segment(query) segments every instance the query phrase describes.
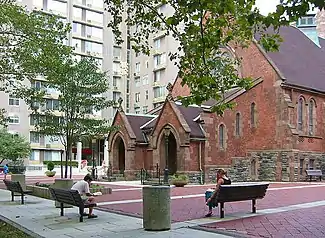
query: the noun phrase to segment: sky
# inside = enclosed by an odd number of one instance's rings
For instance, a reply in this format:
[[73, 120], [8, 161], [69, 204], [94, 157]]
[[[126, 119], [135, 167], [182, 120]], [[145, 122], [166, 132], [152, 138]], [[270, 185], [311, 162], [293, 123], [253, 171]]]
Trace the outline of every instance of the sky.
[[267, 15], [268, 13], [273, 12], [276, 10], [276, 5], [279, 4], [280, 0], [256, 0], [256, 6], [260, 9], [260, 13], [263, 15]]

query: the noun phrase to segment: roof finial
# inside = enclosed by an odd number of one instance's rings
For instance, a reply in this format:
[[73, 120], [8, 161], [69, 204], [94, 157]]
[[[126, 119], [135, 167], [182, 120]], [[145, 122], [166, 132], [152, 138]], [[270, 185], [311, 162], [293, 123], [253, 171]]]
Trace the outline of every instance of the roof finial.
[[119, 107], [119, 111], [123, 112], [123, 108], [122, 105], [123, 101], [122, 97], [119, 97], [118, 101]]
[[169, 82], [166, 88], [168, 91], [167, 99], [169, 100], [173, 100], [172, 92], [173, 88], [173, 85]]

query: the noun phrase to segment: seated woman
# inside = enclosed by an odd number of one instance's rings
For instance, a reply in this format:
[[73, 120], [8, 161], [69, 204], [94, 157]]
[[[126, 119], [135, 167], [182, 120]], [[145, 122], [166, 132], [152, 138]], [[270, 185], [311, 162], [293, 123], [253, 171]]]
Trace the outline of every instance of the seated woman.
[[[212, 215], [212, 208], [218, 206], [218, 202], [217, 204], [216, 199], [220, 186], [221, 185], [229, 185], [231, 184], [231, 180], [226, 176], [226, 172], [222, 169], [219, 169], [217, 172], [217, 180], [216, 189], [212, 192], [206, 192], [206, 205], [209, 206], [209, 212], [204, 216], [207, 217], [211, 217]], [[208, 196], [211, 195], [210, 197]]]

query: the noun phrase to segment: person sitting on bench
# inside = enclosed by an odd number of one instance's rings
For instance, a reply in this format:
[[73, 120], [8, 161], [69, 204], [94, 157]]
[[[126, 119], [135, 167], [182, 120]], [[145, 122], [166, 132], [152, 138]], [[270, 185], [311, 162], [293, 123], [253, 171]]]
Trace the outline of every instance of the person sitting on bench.
[[204, 216], [207, 217], [211, 217], [212, 215], [212, 208], [218, 206], [218, 204], [215, 200], [217, 196], [220, 186], [221, 185], [229, 185], [231, 184], [231, 180], [226, 176], [226, 172], [222, 169], [219, 169], [217, 172], [217, 180], [216, 189], [212, 192], [206, 192], [206, 205], [209, 206], [209, 212]]
[[[95, 197], [94, 199], [93, 194], [90, 193], [90, 184], [93, 179], [92, 178], [88, 173], [84, 178], [84, 179], [79, 181], [73, 185], [71, 189], [73, 190], [77, 190], [81, 196], [85, 204], [91, 204], [95, 203]], [[94, 215], [93, 212], [93, 207], [89, 207], [89, 211], [88, 218], [97, 218], [97, 215]]]

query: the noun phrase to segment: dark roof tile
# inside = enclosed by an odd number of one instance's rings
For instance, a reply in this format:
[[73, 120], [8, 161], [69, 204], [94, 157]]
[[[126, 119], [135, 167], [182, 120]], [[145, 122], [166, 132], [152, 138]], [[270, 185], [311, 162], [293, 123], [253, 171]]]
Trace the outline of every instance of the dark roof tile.
[[145, 138], [144, 137], [141, 129], [139, 128], [143, 125], [149, 121], [153, 119], [153, 116], [149, 115], [134, 115], [126, 114], [126, 116], [132, 128], [132, 129], [136, 136], [136, 141], [139, 142], [145, 142]]

